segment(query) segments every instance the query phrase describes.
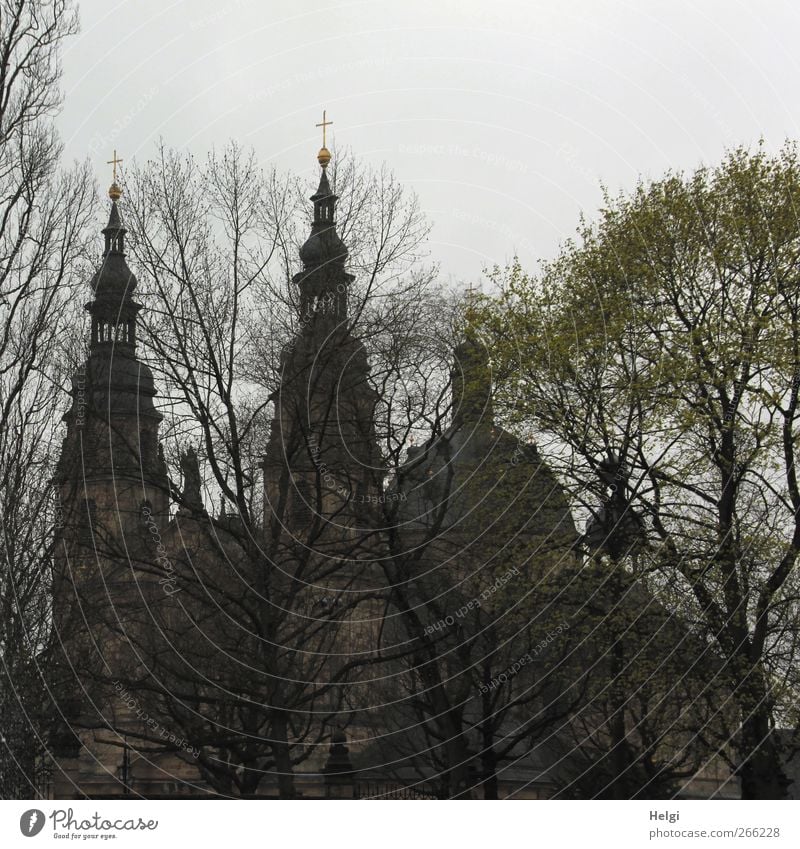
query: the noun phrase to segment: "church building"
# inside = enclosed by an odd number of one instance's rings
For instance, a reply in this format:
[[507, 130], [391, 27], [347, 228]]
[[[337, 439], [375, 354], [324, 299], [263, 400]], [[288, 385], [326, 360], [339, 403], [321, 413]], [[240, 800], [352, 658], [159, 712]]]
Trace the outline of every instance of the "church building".
[[[403, 468], [389, 475], [376, 434], [377, 391], [372, 387], [367, 349], [352, 327], [347, 249], [336, 230], [337, 197], [327, 175], [331, 156], [323, 140], [311, 228], [292, 282], [298, 294], [297, 332], [280, 355], [281, 380], [263, 460], [263, 523], [256, 539], [225, 509], [214, 514], [204, 502], [197, 451], [183, 448], [180, 481], [171, 481], [161, 441], [157, 381], [137, 350], [137, 280], [126, 260], [120, 185], [113, 179], [102, 261], [90, 282], [88, 354], [74, 375], [62, 449], [53, 480], [59, 515], [53, 585], [54, 663], [51, 686], [57, 710], [49, 736], [55, 799], [337, 796], [352, 798], [548, 797], [563, 783], [562, 752], [545, 724], [531, 724], [553, 700], [552, 730], [562, 726], [569, 707], [543, 670], [545, 660], [570, 649], [565, 612], [538, 631], [529, 628], [532, 611], [546, 608], [543, 588], [569, 582], [579, 571], [575, 551], [578, 535], [565, 493], [534, 444], [521, 442], [497, 423], [493, 409], [489, 358], [469, 328], [453, 354], [452, 417], [445, 431], [409, 451]], [[504, 648], [524, 631], [530, 662]], [[533, 748], [533, 728], [549, 743]]]

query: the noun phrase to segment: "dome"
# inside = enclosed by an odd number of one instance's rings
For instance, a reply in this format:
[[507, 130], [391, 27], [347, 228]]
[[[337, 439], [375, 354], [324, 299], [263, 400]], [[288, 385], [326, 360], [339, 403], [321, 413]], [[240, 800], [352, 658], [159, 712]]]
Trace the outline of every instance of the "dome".
[[109, 253], [104, 259], [101, 266], [92, 277], [90, 284], [95, 297], [106, 299], [112, 297], [117, 300], [133, 292], [137, 285], [137, 279], [128, 266], [123, 255], [119, 253]]
[[429, 448], [418, 447], [409, 451], [403, 479], [402, 519], [411, 533], [425, 532], [439, 523], [442, 532], [456, 533], [462, 546], [473, 546], [486, 534], [488, 543], [500, 549], [505, 541], [546, 537], [560, 546], [572, 547], [577, 537], [577, 532], [562, 488], [534, 445], [522, 442], [506, 431], [490, 423], [469, 421], [450, 428]]
[[151, 369], [145, 364], [121, 350], [117, 352], [112, 351], [111, 356], [96, 355], [90, 359], [90, 366], [93, 380], [105, 383], [115, 389], [126, 390], [139, 393], [155, 394], [154, 379]]
[[564, 490], [533, 444], [522, 441], [494, 423], [489, 351], [469, 332], [465, 339], [455, 348], [452, 375], [452, 424], [434, 442], [409, 451], [406, 464], [398, 474], [401, 507], [399, 512], [413, 546], [414, 538], [429, 537], [431, 532], [448, 538], [441, 543], [452, 551], [492, 559], [509, 545], [517, 550], [531, 544], [561, 551], [572, 548], [577, 540], [577, 533]]
[[327, 226], [323, 229], [312, 228], [312, 233], [300, 249], [299, 254], [302, 261], [307, 268], [333, 262], [343, 263], [347, 257], [347, 249], [333, 226]]
[[114, 415], [128, 413], [144, 416], [161, 418], [153, 403], [156, 393], [154, 377], [150, 368], [130, 354], [126, 346], [93, 349], [84, 369], [72, 376], [72, 398], [80, 398], [87, 403], [104, 419]]

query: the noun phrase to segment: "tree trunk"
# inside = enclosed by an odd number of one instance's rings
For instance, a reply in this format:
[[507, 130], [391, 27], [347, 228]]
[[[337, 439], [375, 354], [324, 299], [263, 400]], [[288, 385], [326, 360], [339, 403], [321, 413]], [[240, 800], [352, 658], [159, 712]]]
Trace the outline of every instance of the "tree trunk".
[[275, 711], [273, 715], [272, 727], [273, 741], [272, 745], [277, 775], [279, 794], [280, 798], [295, 798], [295, 790], [293, 772], [288, 741], [288, 731], [286, 717], [284, 711]]
[[496, 754], [492, 746], [487, 746], [484, 750], [481, 756], [483, 772], [482, 778], [484, 799], [498, 800], [499, 796], [498, 780], [496, 769], [497, 763]]
[[[472, 792], [469, 766], [472, 759], [463, 736], [460, 732], [456, 733], [447, 733], [448, 739], [445, 745], [446, 760], [449, 767], [447, 775], [447, 793], [449, 799], [467, 799], [472, 798]], [[444, 723], [444, 727], [453, 730], [456, 722], [449, 716], [448, 721]]]
[[787, 788], [789, 783], [782, 765], [780, 749], [775, 740], [769, 719], [769, 708], [762, 702], [742, 724], [741, 735], [741, 756], [743, 761], [738, 771], [743, 799], [787, 799]]

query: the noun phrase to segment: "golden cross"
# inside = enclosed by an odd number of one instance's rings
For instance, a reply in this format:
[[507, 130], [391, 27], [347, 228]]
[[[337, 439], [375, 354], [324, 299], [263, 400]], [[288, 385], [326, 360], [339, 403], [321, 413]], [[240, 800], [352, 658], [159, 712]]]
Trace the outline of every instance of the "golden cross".
[[115, 148], [113, 154], [113, 159], [107, 162], [107, 164], [113, 164], [113, 182], [116, 182], [117, 176], [117, 165], [124, 160], [117, 158], [117, 152]]
[[323, 136], [322, 147], [325, 148], [326, 146], [326, 126], [332, 125], [333, 121], [326, 121], [326, 109], [323, 112], [323, 122], [316, 124], [316, 127], [322, 127], [323, 132]]

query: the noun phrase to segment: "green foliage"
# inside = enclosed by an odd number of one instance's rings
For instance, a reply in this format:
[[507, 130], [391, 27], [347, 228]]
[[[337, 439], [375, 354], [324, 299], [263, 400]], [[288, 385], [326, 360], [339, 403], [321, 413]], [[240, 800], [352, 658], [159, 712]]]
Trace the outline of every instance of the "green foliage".
[[785, 636], [798, 628], [796, 558], [800, 543], [800, 499], [795, 472], [800, 378], [800, 162], [795, 144], [787, 144], [778, 152], [734, 150], [716, 168], [701, 168], [692, 174], [672, 173], [618, 197], [608, 197], [596, 223], [583, 223], [575, 239], [534, 279], [516, 263], [491, 273], [500, 295], [482, 302], [474, 319], [494, 353], [497, 378], [496, 407], [508, 420], [534, 431], [585, 517], [609, 496], [609, 486], [598, 479], [598, 463], [612, 452], [622, 457], [630, 476], [613, 490], [642, 518], [648, 544], [630, 567], [648, 573], [688, 622], [697, 621], [716, 643], [744, 719], [758, 715], [768, 725], [778, 720], [795, 687], [795, 641]]

